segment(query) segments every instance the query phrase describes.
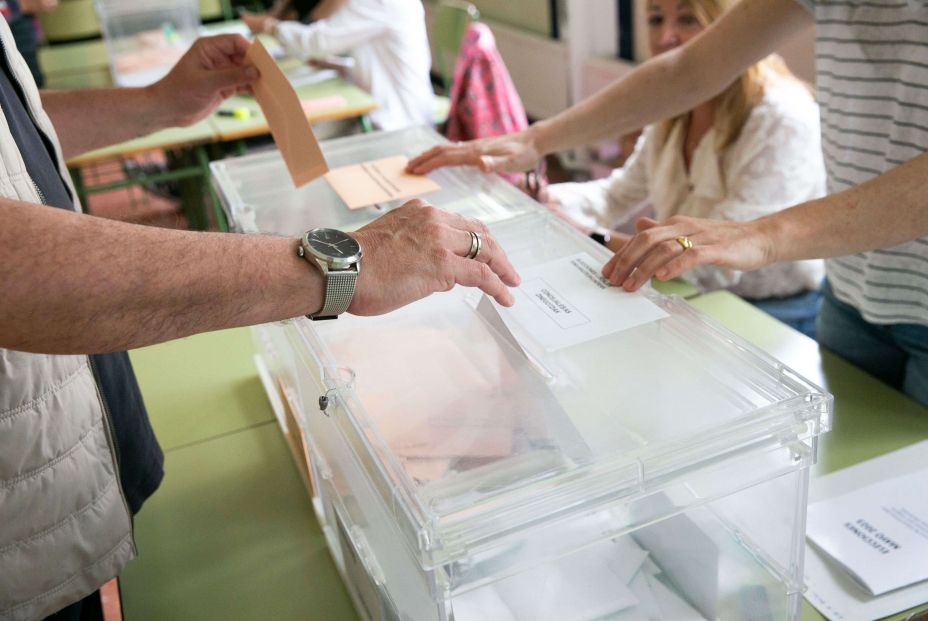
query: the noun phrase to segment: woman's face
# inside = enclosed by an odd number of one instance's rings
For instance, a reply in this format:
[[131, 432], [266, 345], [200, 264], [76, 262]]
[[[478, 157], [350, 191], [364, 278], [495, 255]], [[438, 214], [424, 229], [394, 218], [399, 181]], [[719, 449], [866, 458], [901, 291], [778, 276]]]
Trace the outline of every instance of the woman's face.
[[688, 2], [677, 0], [648, 0], [648, 26], [650, 50], [653, 57], [684, 44], [697, 35], [704, 29], [691, 9]]

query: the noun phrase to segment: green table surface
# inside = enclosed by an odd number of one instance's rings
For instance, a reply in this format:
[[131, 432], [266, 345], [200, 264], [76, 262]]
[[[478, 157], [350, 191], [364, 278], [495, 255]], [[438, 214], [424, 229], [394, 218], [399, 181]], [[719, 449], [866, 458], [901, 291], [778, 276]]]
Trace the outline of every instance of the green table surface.
[[276, 621], [311, 619], [339, 621], [356, 619], [351, 601], [328, 552], [305, 488], [275, 420], [199, 444], [166, 452], [164, 483], [135, 519], [135, 531], [139, 557], [128, 566], [120, 580], [124, 617], [130, 621], [178, 619], [215, 620], [242, 619], [272, 619]]
[[235, 329], [199, 335], [133, 351], [130, 355], [155, 430], [164, 450], [171, 450], [257, 426], [275, 420], [255, 367], [249, 329]]
[[[819, 455], [813, 476], [825, 474], [906, 446], [928, 438], [928, 409], [823, 348], [814, 341], [776, 320], [729, 292], [722, 291], [699, 296], [688, 303], [710, 315], [735, 333], [770, 353], [809, 379], [824, 387], [836, 397], [832, 430], [821, 438]], [[803, 619], [817, 620], [825, 618], [805, 600], [803, 606]], [[901, 619], [922, 606], [889, 618]]]
[[[339, 77], [335, 77], [313, 84], [302, 85], [295, 89], [302, 102], [332, 97], [342, 97], [343, 101], [330, 106], [312, 109], [306, 117], [312, 122], [353, 118], [361, 116], [376, 108], [377, 104], [370, 94], [357, 86]], [[210, 119], [219, 138], [224, 141], [235, 140], [269, 133], [269, 126], [254, 97], [246, 95], [236, 95], [223, 102], [219, 109], [228, 110], [243, 108], [249, 109], [250, 117], [245, 119], [212, 115]]]
[[667, 281], [661, 281], [654, 278], [651, 282], [654, 289], [663, 294], [668, 295], [677, 295], [686, 299], [693, 298], [701, 294], [698, 288], [682, 279], [678, 278]]
[[199, 335], [134, 351], [130, 354], [154, 427], [165, 451], [165, 479], [134, 521], [139, 557], [128, 566], [121, 579], [123, 607], [126, 619], [333, 619], [356, 619], [352, 604], [328, 552], [308, 495], [269, 404], [253, 363], [249, 330], [237, 329]]
[[160, 149], [174, 149], [191, 147], [200, 144], [214, 142], [217, 138], [217, 134], [211, 120], [207, 118], [187, 127], [178, 127], [168, 128], [134, 139], [92, 151], [70, 158], [67, 162], [69, 166], [82, 165], [98, 161], [116, 159], [139, 153], [147, 152]]

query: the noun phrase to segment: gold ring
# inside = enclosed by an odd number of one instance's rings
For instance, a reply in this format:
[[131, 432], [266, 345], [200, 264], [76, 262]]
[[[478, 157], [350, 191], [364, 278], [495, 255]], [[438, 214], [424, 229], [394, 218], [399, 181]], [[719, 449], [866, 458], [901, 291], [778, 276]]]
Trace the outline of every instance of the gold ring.
[[682, 248], [684, 252], [689, 249], [693, 247], [693, 243], [688, 237], [684, 236], [679, 236], [674, 239]]

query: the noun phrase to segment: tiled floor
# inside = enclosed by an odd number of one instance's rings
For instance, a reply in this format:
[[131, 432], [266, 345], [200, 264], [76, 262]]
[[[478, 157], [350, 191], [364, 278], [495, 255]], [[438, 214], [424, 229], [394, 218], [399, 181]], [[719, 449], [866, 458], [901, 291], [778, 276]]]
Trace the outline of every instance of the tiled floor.
[[[161, 227], [187, 229], [187, 221], [182, 212], [178, 200], [137, 186], [123, 189], [90, 194], [85, 209], [94, 215], [118, 220]], [[86, 185], [91, 186], [122, 180], [126, 177], [121, 161], [111, 161], [89, 165], [84, 168], [82, 174]], [[159, 153], [139, 156], [134, 160], [147, 165], [164, 163], [164, 156]]]

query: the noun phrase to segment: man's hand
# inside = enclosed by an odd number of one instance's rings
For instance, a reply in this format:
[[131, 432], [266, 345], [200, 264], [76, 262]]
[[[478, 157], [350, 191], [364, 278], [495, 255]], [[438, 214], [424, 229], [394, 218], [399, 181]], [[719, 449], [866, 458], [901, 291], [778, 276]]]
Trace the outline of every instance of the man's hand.
[[[438, 209], [416, 198], [353, 233], [360, 243], [364, 253], [355, 293], [349, 312], [358, 315], [374, 315], [388, 312], [439, 291], [450, 291], [456, 284], [479, 288], [504, 306], [511, 306], [515, 301], [507, 287], [517, 286], [521, 279], [485, 225], [478, 221]], [[465, 259], [471, 247], [470, 230], [480, 233], [483, 248], [476, 259]]]
[[239, 35], [220, 35], [198, 39], [164, 78], [148, 88], [166, 117], [162, 126], [184, 126], [192, 124], [206, 117], [225, 99], [237, 93], [249, 91], [251, 85], [259, 76], [257, 69], [245, 63], [245, 54], [250, 44], [245, 38]]
[[543, 154], [539, 151], [531, 129], [507, 135], [451, 144], [439, 145], [410, 160], [406, 170], [413, 174], [425, 174], [437, 168], [463, 165], [478, 166], [483, 172], [521, 172], [533, 168]]
[[[602, 274], [613, 286], [621, 286], [628, 291], [636, 291], [654, 275], [660, 280], [670, 280], [699, 265], [709, 264], [746, 271], [760, 268], [777, 260], [771, 237], [765, 230], [770, 218], [746, 222], [737, 222], [701, 219], [675, 215], [661, 224], [649, 218], [640, 218], [636, 224], [637, 232], [603, 267]], [[676, 238], [687, 237], [693, 245], [686, 250]]]

